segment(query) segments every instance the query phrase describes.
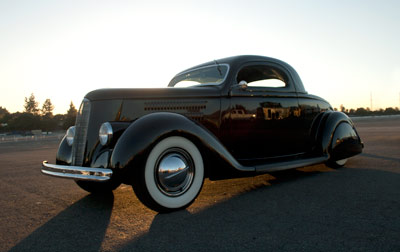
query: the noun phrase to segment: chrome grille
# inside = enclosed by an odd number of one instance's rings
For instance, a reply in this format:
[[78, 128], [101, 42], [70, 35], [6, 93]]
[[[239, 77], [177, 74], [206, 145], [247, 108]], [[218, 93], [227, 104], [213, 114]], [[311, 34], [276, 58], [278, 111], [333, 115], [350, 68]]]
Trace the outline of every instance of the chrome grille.
[[88, 99], [84, 99], [82, 102], [77, 115], [75, 127], [76, 127], [74, 140], [72, 148], [72, 165], [77, 166], [82, 166], [84, 161], [86, 144], [87, 137], [87, 133], [89, 121], [90, 109], [90, 102]]

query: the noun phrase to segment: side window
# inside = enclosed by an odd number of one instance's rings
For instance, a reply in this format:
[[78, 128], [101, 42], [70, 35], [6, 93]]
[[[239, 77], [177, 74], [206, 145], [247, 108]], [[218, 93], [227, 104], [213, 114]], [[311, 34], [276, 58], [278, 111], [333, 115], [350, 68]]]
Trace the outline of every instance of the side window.
[[256, 87], [279, 88], [283, 88], [287, 86], [288, 79], [285, 73], [278, 69], [274, 67], [265, 65], [249, 65], [251, 66], [246, 66], [242, 68], [239, 72], [237, 76], [237, 83], [247, 83], [247, 86], [252, 87]]

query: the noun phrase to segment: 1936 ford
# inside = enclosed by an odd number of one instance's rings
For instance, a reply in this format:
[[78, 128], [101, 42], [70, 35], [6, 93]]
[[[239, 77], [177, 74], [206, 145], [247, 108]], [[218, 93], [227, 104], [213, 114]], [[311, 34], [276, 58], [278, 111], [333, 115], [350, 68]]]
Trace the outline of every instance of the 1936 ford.
[[79, 109], [75, 126], [69, 128], [59, 147], [55, 165], [44, 161], [42, 165], [42, 172], [48, 175], [74, 179], [81, 188], [92, 193], [102, 193], [114, 190], [122, 183], [131, 185], [138, 198], [148, 207], [159, 212], [170, 211], [187, 207], [195, 200], [201, 189], [205, 177], [214, 180], [254, 175], [322, 163], [332, 167], [344, 166], [347, 159], [362, 152], [363, 145], [350, 118], [340, 112], [333, 111], [331, 105], [323, 99], [307, 93], [297, 73], [291, 66], [277, 59], [259, 56], [237, 56], [213, 61], [193, 67], [178, 74], [172, 79], [167, 88], [155, 89], [103, 89], [92, 91], [86, 95]]

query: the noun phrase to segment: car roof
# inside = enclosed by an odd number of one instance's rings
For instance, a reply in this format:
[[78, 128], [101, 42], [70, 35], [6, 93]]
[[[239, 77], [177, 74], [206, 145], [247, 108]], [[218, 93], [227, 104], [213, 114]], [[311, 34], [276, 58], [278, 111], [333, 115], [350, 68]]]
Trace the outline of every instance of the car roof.
[[227, 57], [203, 63], [199, 65], [194, 66], [178, 73], [176, 76], [188, 71], [205, 66], [213, 65], [218, 64], [228, 64], [231, 68], [235, 70], [243, 64], [247, 62], [262, 61], [273, 63], [283, 66], [288, 70], [294, 81], [294, 84], [297, 92], [303, 93], [307, 93], [304, 87], [300, 78], [295, 69], [285, 62], [275, 58], [263, 56], [253, 55], [239, 55], [237, 56]]

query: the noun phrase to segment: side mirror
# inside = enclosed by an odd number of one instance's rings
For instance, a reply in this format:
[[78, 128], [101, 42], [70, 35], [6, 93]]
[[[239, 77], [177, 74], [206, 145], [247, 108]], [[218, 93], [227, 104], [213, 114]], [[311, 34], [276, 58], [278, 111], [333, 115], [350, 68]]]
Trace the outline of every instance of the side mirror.
[[248, 85], [246, 81], [243, 80], [239, 82], [239, 84], [232, 85], [231, 90], [233, 89], [237, 89], [238, 88], [243, 90], [247, 89]]
[[247, 89], [248, 85], [249, 84], [245, 81], [243, 80], [239, 82], [238, 86], [242, 89], [244, 90]]
[[230, 89], [229, 93], [230, 97], [232, 95], [232, 91], [233, 89], [237, 89], [246, 90], [248, 86], [246, 81], [243, 80], [239, 82], [239, 84], [232, 85]]

